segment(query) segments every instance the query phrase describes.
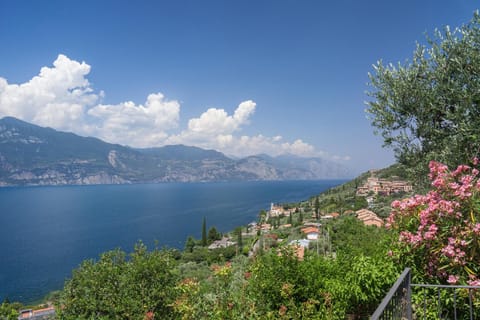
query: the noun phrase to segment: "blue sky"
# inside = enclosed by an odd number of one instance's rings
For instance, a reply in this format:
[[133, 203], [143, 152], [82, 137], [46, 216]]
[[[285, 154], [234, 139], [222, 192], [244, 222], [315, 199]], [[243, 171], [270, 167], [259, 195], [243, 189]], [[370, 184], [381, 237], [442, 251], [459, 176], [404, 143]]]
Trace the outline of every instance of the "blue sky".
[[424, 43], [425, 34], [447, 25], [458, 26], [469, 21], [477, 7], [475, 1], [307, 1], [193, 1], [0, 1], [0, 116], [14, 116], [30, 122], [126, 145], [141, 147], [180, 143], [219, 150], [229, 155], [242, 156], [263, 152], [271, 154], [290, 153], [307, 156], [319, 156], [346, 164], [355, 173], [386, 166], [394, 162], [392, 151], [382, 148], [382, 140], [374, 134], [364, 112], [368, 77], [374, 63], [380, 59], [386, 62], [403, 62], [411, 57], [417, 41]]

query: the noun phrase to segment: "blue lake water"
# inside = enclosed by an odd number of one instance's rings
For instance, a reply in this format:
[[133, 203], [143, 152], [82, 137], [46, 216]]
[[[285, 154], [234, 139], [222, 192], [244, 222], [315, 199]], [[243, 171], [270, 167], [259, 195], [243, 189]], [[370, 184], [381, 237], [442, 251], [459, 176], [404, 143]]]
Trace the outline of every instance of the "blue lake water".
[[207, 221], [207, 227], [216, 226], [219, 231], [226, 232], [255, 220], [260, 210], [269, 208], [271, 202], [278, 203], [301, 201], [343, 182], [338, 180], [322, 181], [252, 182], [218, 183], [179, 183], [157, 184], [48, 187], [0, 188], [0, 302], [7, 297], [12, 301], [29, 302], [43, 298], [48, 292], [62, 288], [65, 280], [84, 259], [97, 258], [100, 253], [119, 247], [130, 253], [136, 241], [141, 240], [151, 248], [157, 240], [160, 246], [183, 248], [186, 237], [190, 235], [200, 239], [203, 216]]

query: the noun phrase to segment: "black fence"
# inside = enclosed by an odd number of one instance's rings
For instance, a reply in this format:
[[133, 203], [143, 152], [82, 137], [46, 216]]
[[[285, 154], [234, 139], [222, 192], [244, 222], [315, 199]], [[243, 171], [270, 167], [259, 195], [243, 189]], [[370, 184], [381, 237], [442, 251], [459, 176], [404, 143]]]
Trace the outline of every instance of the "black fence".
[[[470, 319], [468, 320], [480, 319], [480, 304], [478, 304], [478, 290], [480, 286], [443, 285], [415, 284], [411, 284], [415, 291], [419, 293], [417, 301], [413, 303], [417, 319], [444, 319], [460, 320]], [[474, 305], [475, 292], [477, 295], [477, 304]]]
[[[371, 317], [372, 320], [404, 320], [421, 319], [425, 320], [436, 319], [468, 320], [480, 319], [480, 286], [444, 285], [416, 284], [411, 284], [411, 271], [408, 267], [403, 272], [379, 305], [377, 309]], [[412, 296], [412, 290], [416, 293]]]
[[406, 319], [410, 320], [412, 317], [411, 290], [411, 270], [407, 267], [403, 272], [389, 291], [371, 317], [372, 320]]

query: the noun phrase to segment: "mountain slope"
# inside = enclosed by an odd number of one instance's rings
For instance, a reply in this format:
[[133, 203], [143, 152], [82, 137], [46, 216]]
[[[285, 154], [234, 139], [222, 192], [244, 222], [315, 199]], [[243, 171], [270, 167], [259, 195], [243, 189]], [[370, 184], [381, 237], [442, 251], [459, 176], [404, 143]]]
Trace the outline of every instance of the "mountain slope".
[[304, 158], [292, 155], [288, 155], [275, 157], [271, 157], [267, 155], [258, 155], [245, 158], [238, 161], [238, 166], [241, 171], [252, 173], [260, 177], [264, 180], [306, 180], [325, 179], [346, 178], [350, 176], [347, 168], [339, 164], [318, 158]]
[[[53, 185], [76, 184], [114, 184], [119, 183], [219, 181], [310, 179], [317, 179], [345, 177], [343, 169], [331, 169], [336, 165], [317, 158], [305, 159], [296, 157], [284, 158], [273, 158], [265, 155], [248, 157], [244, 159], [234, 160], [217, 151], [180, 145], [168, 146], [158, 148], [136, 149], [114, 144], [110, 144], [95, 138], [87, 138], [70, 133], [60, 132], [50, 128], [44, 128], [10, 117], [0, 119], [0, 185]], [[340, 173], [336, 177], [332, 172]]]

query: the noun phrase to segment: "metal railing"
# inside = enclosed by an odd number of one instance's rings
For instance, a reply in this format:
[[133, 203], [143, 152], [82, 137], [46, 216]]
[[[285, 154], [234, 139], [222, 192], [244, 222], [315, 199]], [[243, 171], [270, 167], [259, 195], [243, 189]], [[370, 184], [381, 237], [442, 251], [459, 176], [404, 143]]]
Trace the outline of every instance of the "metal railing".
[[[423, 297], [423, 301], [417, 305], [415, 309], [417, 317], [417, 319], [425, 319], [434, 317], [437, 319], [451, 319], [455, 320], [460, 319], [471, 319], [469, 320], [479, 319], [480, 315], [480, 307], [475, 308], [473, 304], [475, 290], [480, 289], [480, 286], [448, 285], [411, 284], [412, 287], [418, 288], [422, 288]], [[442, 292], [448, 294], [442, 298]], [[448, 295], [449, 292], [453, 292], [453, 295]]]
[[412, 319], [411, 296], [411, 269], [406, 268], [389, 291], [371, 317], [372, 320], [408, 319], [408, 320]]
[[[415, 319], [450, 319], [454, 320], [461, 319], [480, 319], [480, 305], [479, 296], [480, 286], [444, 285], [416, 284], [411, 284], [411, 270], [407, 267], [397, 280], [370, 318], [372, 320], [411, 320], [415, 314]], [[417, 291], [415, 303], [412, 303], [412, 287]]]

